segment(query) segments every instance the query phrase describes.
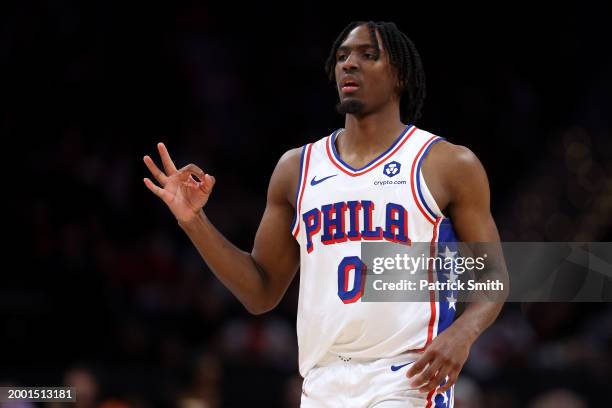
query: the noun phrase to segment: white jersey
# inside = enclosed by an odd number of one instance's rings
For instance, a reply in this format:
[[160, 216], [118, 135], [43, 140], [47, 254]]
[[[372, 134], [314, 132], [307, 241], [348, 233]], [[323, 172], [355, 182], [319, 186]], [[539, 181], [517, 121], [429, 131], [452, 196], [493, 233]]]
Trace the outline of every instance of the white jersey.
[[454, 303], [433, 301], [429, 302], [361, 302], [363, 283], [355, 272], [359, 267], [362, 240], [405, 242], [431, 242], [431, 257], [445, 250], [440, 247], [456, 240], [450, 220], [444, 217], [431, 195], [421, 174], [421, 166], [423, 159], [433, 144], [443, 139], [410, 124], [389, 148], [377, 158], [360, 169], [354, 169], [342, 160], [336, 150], [335, 139], [341, 128], [319, 141], [303, 146], [300, 177], [296, 199], [296, 214], [292, 227], [292, 233], [300, 245], [301, 268], [297, 323], [300, 374], [304, 376], [328, 353], [357, 358], [386, 358], [411, 350], [422, 350], [439, 333], [451, 324], [454, 315]]

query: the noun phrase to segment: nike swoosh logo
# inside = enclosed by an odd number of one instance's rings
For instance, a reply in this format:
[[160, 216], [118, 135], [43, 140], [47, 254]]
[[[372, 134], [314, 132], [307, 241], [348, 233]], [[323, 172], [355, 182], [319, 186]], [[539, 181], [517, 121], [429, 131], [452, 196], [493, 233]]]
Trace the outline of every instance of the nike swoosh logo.
[[392, 365], [391, 368], [392, 371], [397, 371], [403, 367], [404, 367], [413, 363], [414, 363], [414, 361], [405, 364], [396, 366], [397, 365]]
[[314, 180], [316, 179], [316, 176], [313, 177], [310, 183], [312, 187], [332, 177], [337, 176], [337, 174], [333, 174], [335, 175], [331, 175], [318, 180]]

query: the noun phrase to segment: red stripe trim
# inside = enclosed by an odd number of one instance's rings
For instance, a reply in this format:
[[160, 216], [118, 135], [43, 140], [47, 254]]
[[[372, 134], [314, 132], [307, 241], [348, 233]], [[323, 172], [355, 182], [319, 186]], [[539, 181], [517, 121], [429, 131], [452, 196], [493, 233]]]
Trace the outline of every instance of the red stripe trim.
[[[430, 283], [433, 283], [433, 273], [434, 259], [436, 255], [436, 248], [438, 236], [438, 229], [440, 222], [442, 219], [441, 217], [437, 217], [434, 224], [433, 229], [433, 235], [432, 240], [430, 246], [430, 261], [428, 269], [428, 279]], [[431, 314], [430, 321], [428, 327], [428, 335], [426, 345], [428, 345], [432, 341], [433, 337], [433, 327], [435, 323], [436, 317], [436, 299], [434, 291], [430, 291], [430, 304]]]
[[434, 390], [430, 391], [427, 396], [427, 403], [426, 408], [430, 408], [432, 405], [432, 398], [436, 390], [435, 388]]
[[304, 175], [301, 186], [301, 190], [299, 194], [298, 204], [296, 209], [297, 215], [296, 223], [297, 227], [293, 235], [296, 239], [299, 232], [301, 220], [300, 219], [301, 205], [306, 183], [307, 181], [309, 165], [310, 157], [312, 146], [310, 143], [307, 148], [305, 164], [304, 172], [303, 173]]
[[[415, 350], [418, 352], [423, 352], [433, 339], [433, 328], [435, 324], [436, 316], [436, 305], [435, 292], [430, 290], [430, 319], [428, 324], [427, 339], [425, 344], [422, 348]], [[438, 236], [438, 227], [443, 217], [437, 217], [433, 225], [432, 240], [430, 244], [430, 261], [428, 265], [428, 280], [430, 283], [433, 282], [433, 259], [436, 255], [436, 248]]]
[[[430, 261], [428, 269], [428, 281], [433, 283], [433, 260], [436, 255], [436, 250], [438, 234], [438, 227], [442, 218], [437, 216], [433, 228], [433, 235], [430, 247]], [[436, 302], [434, 290], [429, 292], [430, 298], [430, 304], [431, 314], [428, 326], [428, 336], [424, 349], [430, 344], [433, 339], [433, 329], [436, 319]], [[432, 398], [436, 390], [436, 388], [428, 393], [427, 398], [427, 403], [426, 408], [432, 407]]]
[[415, 173], [416, 165], [420, 157], [425, 149], [432, 141], [439, 136], [432, 136], [421, 148], [417, 154], [413, 162], [411, 170], [411, 189], [414, 200], [416, 203], [418, 208], [423, 215], [430, 223], [434, 224], [435, 220], [427, 213], [421, 204], [415, 187]]
[[367, 169], [359, 172], [354, 172], [350, 170], [345, 168], [342, 164], [337, 162], [334, 158], [330, 148], [331, 144], [332, 136], [328, 136], [328, 140], [326, 142], [326, 148], [328, 156], [330, 160], [338, 169], [342, 171], [346, 174], [352, 177], [359, 176], [368, 172], [374, 169], [387, 160], [400, 149], [415, 131], [418, 127], [414, 126], [412, 128], [398, 145], [390, 152], [382, 158], [380, 158], [378, 162]]

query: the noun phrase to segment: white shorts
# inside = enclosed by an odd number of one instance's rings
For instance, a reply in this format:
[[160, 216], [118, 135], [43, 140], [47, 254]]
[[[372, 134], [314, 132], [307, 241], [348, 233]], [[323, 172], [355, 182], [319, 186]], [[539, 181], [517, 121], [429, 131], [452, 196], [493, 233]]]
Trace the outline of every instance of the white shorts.
[[417, 352], [408, 352], [390, 358], [376, 359], [351, 359], [341, 356], [328, 354], [323, 360], [308, 372], [303, 382], [301, 401], [301, 408], [403, 408], [439, 408], [453, 408], [454, 385], [443, 394], [424, 393], [410, 386], [406, 373], [410, 366], [422, 354]]

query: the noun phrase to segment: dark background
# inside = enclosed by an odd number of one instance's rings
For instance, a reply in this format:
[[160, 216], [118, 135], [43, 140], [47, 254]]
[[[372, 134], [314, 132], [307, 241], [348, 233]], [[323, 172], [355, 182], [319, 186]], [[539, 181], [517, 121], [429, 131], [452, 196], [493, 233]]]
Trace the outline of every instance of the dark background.
[[[344, 26], [354, 19], [392, 20], [415, 42], [424, 62], [428, 89], [423, 118], [415, 125], [474, 150], [487, 170], [492, 190], [492, 211], [504, 241], [610, 241], [612, 208], [611, 65], [607, 14], [586, 2], [540, 12], [513, 3], [492, 9], [391, 7], [339, 3], [277, 5], [210, 4], [194, 2], [63, 1], [2, 2], [0, 34], [0, 127], [4, 213], [2, 283], [0, 287], [0, 383], [26, 386], [71, 384], [79, 387], [79, 406], [138, 407], [294, 406], [300, 392], [295, 331], [297, 279], [278, 308], [263, 316], [252, 317], [212, 275], [162, 202], [147, 190], [141, 179], [148, 174], [141, 157], [147, 153], [157, 159], [156, 142], [164, 140], [179, 167], [193, 161], [218, 179], [206, 212], [218, 228], [241, 249], [249, 250], [264, 207], [267, 183], [278, 158], [287, 150], [321, 138], [345, 123], [333, 109], [337, 96], [322, 68], [332, 43]], [[497, 322], [475, 343], [457, 388], [457, 407], [511, 407], [596, 406], [612, 373], [612, 310], [609, 304], [507, 304]]]

